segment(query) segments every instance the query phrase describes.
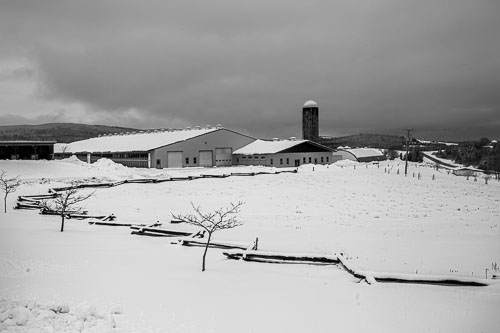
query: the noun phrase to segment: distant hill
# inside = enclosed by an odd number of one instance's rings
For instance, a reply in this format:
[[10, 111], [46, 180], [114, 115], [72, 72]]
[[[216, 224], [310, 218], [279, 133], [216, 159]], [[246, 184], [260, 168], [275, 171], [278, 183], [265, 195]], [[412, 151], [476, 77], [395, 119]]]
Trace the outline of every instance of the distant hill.
[[348, 146], [352, 148], [362, 147], [366, 147], [387, 149], [402, 150], [405, 144], [405, 137], [403, 136], [388, 135], [372, 134], [360, 134], [356, 135], [352, 135], [348, 136], [331, 138], [332, 137], [323, 137], [320, 139], [320, 143], [328, 147], [335, 149], [340, 146]]
[[33, 125], [22, 125], [0, 126], [0, 140], [25, 140], [48, 141], [55, 141], [61, 143], [67, 143], [86, 139], [97, 136], [100, 134], [136, 131], [138, 129], [111, 126], [97, 125], [89, 125], [70, 123], [47, 123], [49, 124]]

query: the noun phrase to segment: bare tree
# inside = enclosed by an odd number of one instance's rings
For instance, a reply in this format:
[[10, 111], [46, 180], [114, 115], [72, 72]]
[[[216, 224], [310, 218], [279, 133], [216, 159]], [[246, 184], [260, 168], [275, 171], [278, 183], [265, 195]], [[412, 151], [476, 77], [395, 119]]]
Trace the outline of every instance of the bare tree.
[[51, 200], [44, 200], [41, 205], [46, 209], [52, 210], [57, 212], [61, 217], [61, 227], [60, 231], [63, 232], [64, 230], [64, 224], [67, 213], [73, 213], [75, 214], [82, 213], [83, 208], [78, 204], [88, 199], [96, 192], [92, 192], [87, 194], [79, 194], [79, 190], [73, 188], [60, 192], [56, 198]]
[[195, 213], [183, 214], [172, 214], [174, 219], [196, 226], [200, 227], [205, 230], [208, 235], [203, 255], [202, 266], [202, 271], [205, 271], [206, 254], [212, 237], [212, 234], [218, 230], [231, 229], [241, 225], [243, 223], [237, 220], [237, 214], [239, 214], [241, 206], [245, 203], [240, 201], [236, 203], [231, 203], [229, 207], [222, 207], [212, 212], [206, 213], [202, 212], [200, 207], [190, 203]]
[[1, 170], [0, 175], [0, 185], [1, 189], [4, 193], [4, 213], [8, 212], [7, 211], [6, 206], [7, 208], [7, 200], [8, 194], [9, 194], [16, 191], [19, 186], [21, 185], [21, 181], [18, 176], [11, 178], [7, 178], [7, 173], [3, 170]]

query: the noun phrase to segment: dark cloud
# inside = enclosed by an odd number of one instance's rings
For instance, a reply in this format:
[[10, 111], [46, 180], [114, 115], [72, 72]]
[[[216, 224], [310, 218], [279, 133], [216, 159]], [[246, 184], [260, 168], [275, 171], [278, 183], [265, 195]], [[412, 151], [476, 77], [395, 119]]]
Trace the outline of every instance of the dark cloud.
[[[374, 132], [399, 132], [410, 126], [432, 136], [433, 131], [441, 135], [444, 129], [460, 138], [467, 132], [470, 136], [493, 135], [499, 130], [500, 98], [497, 90], [500, 82], [500, 4], [493, 0], [444, 0], [405, 2], [393, 0], [330, 1], [175, 1], [32, 1], [2, 1], [0, 13], [0, 57], [28, 57], [37, 67], [45, 98], [68, 103], [77, 102], [87, 105], [93, 118], [115, 123], [136, 119], [127, 126], [170, 127], [169, 123], [197, 125], [221, 123], [230, 128], [242, 128], [255, 135], [267, 137], [300, 135], [301, 107], [304, 100], [313, 99], [320, 103], [321, 132], [336, 135]], [[130, 116], [130, 109], [141, 113]]]

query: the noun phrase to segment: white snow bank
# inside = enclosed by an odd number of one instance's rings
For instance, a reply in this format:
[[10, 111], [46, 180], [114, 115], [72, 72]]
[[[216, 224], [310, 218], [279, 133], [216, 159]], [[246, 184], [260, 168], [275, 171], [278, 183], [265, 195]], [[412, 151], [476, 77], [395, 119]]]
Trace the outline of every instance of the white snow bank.
[[45, 305], [39, 304], [35, 301], [20, 301], [0, 300], [0, 331], [5, 332], [102, 332], [128, 331], [122, 327], [118, 328], [115, 319], [116, 311], [106, 312], [98, 310], [95, 306], [84, 304], [79, 305], [71, 310], [67, 304], [59, 304]]
[[349, 166], [360, 165], [360, 163], [359, 162], [347, 159], [343, 159], [345, 160], [340, 160], [334, 163], [333, 165], [341, 167], [343, 166], [345, 167]]
[[113, 161], [109, 159], [105, 158], [101, 158], [91, 165], [93, 166], [93, 167], [101, 170], [118, 171], [122, 171], [128, 168], [124, 166], [124, 165], [116, 163]]
[[64, 159], [59, 160], [60, 162], [73, 164], [83, 166], [87, 166], [89, 165], [85, 162], [79, 159], [74, 155], [73, 155], [69, 157]]

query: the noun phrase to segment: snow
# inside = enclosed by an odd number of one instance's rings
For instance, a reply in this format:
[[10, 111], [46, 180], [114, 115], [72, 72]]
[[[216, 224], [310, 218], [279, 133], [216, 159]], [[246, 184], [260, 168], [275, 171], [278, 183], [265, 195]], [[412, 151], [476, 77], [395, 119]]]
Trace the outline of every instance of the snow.
[[343, 159], [345, 160], [340, 160], [335, 163], [334, 165], [338, 167], [351, 167], [359, 165], [362, 165], [362, 163], [355, 161], [347, 159]]
[[457, 170], [455, 171], [462, 170], [466, 170], [478, 172], [484, 172], [484, 170], [478, 169], [470, 166], [468, 167], [462, 167], [458, 166], [460, 167], [456, 167], [452, 170]]
[[198, 136], [219, 130], [219, 128], [199, 128], [201, 129], [166, 131], [161, 131], [138, 133], [123, 135], [110, 135], [92, 138], [67, 144], [65, 153], [87, 152], [122, 152], [145, 151], [151, 150], [160, 147], [183, 141]]
[[304, 103], [304, 107], [318, 107], [318, 103], [312, 100], [309, 100]]
[[[69, 305], [51, 305], [39, 304], [35, 301], [22, 302], [14, 301], [0, 300], [0, 331], [5, 332], [23, 332], [27, 331], [32, 332], [111, 332], [116, 326], [115, 318], [118, 314], [112, 311], [107, 313], [101, 312], [94, 306], [83, 304], [76, 306], [74, 310], [70, 310]], [[125, 331], [123, 328], [119, 331]], [[133, 332], [128, 330], [126, 332]]]
[[[124, 168], [106, 159], [90, 165], [69, 159], [61, 161], [0, 161], [0, 168], [11, 176], [20, 175], [23, 183], [16, 193], [10, 194], [7, 201], [8, 213], [0, 215], [0, 331], [47, 332], [84, 330], [96, 332], [316, 332], [345, 331], [423, 332], [497, 332], [500, 325], [500, 281], [489, 278], [487, 287], [466, 287], [380, 283], [369, 285], [353, 277], [337, 266], [288, 265], [228, 260], [219, 249], [208, 249], [206, 272], [201, 272], [202, 247], [186, 247], [170, 244], [177, 239], [130, 235], [130, 228], [89, 225], [85, 220], [66, 220], [64, 233], [58, 232], [60, 221], [56, 216], [44, 216], [30, 210], [13, 210], [17, 195], [46, 194], [50, 188], [67, 186], [74, 182], [116, 182], [129, 179], [182, 177], [204, 174], [221, 174], [278, 170], [259, 166], [218, 168], [154, 169]], [[450, 276], [484, 279], [487, 268], [489, 277], [500, 274], [492, 269], [500, 264], [499, 217], [500, 181], [474, 182], [422, 164], [409, 163], [408, 176], [403, 176], [404, 162], [397, 160], [371, 164], [343, 161], [327, 166], [300, 166], [298, 172], [248, 177], [209, 178], [153, 184], [124, 184], [108, 188], [86, 189], [96, 194], [84, 204], [90, 215], [116, 214], [117, 221], [150, 224], [160, 220], [167, 229], [185, 230], [184, 224], [170, 224], [171, 212], [190, 212], [192, 202], [208, 211], [241, 200], [245, 202], [240, 215], [243, 226], [214, 234], [214, 239], [223, 242], [251, 243], [259, 237], [259, 251], [330, 256], [343, 252], [350, 264], [365, 272], [383, 272], [394, 275]]]
[[305, 140], [286, 140], [268, 141], [259, 139], [233, 152], [235, 154], [251, 155], [256, 154], [273, 154], [309, 141]]
[[87, 166], [88, 164], [88, 163], [83, 161], [79, 159], [74, 155], [70, 156], [70, 157], [60, 160], [61, 162], [66, 163], [73, 164], [81, 166]]
[[435, 165], [437, 163], [426, 156], [430, 154], [432, 158], [443, 163], [448, 165], [454, 168], [459, 168], [464, 167], [463, 165], [455, 163], [454, 162], [453, 160], [442, 158], [437, 157], [435, 154], [437, 152], [433, 151], [435, 152], [427, 152], [423, 153], [423, 162], [433, 164]]

